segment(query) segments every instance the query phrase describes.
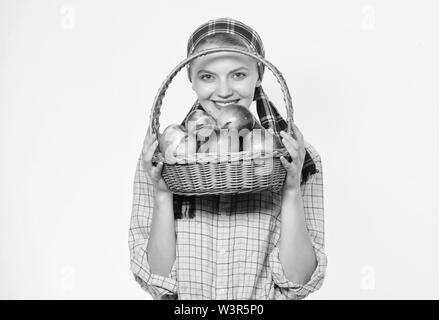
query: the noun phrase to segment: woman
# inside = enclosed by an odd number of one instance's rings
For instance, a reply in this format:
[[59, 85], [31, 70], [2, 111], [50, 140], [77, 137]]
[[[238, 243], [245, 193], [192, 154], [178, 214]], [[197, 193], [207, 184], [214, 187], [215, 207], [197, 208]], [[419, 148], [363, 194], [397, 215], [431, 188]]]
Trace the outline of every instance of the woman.
[[[298, 128], [294, 126], [295, 136], [287, 135], [285, 122], [263, 92], [261, 83], [265, 67], [251, 58], [237, 53], [220, 52], [196, 59], [188, 68], [188, 75], [198, 99], [188, 114], [195, 109], [202, 109], [213, 115], [232, 102], [249, 108], [252, 101], [256, 101], [258, 115], [264, 128], [273, 130], [280, 138], [291, 156], [289, 160], [280, 158], [288, 173], [282, 190], [278, 192], [269, 191], [235, 195], [181, 196], [173, 195], [161, 176], [162, 162], [154, 166], [151, 160], [158, 143], [148, 130], [141, 156], [138, 161], [134, 185], [134, 197], [129, 238], [131, 258], [131, 268], [137, 282], [156, 299], [301, 299], [321, 287], [325, 273], [327, 261], [324, 251], [324, 230], [322, 174], [320, 157], [314, 148], [304, 140]], [[236, 20], [225, 18], [210, 21], [198, 27], [189, 39], [187, 54], [215, 47], [236, 47], [254, 51], [264, 56], [264, 47], [258, 34], [248, 26]]]

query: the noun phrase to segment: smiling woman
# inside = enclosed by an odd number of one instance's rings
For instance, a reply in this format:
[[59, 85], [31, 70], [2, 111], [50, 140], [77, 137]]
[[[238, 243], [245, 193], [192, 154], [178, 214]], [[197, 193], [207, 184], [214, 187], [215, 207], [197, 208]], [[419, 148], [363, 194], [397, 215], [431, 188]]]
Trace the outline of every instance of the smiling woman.
[[[189, 80], [192, 82], [192, 89], [196, 92], [199, 102], [207, 112], [216, 117], [220, 109], [232, 104], [236, 104], [249, 108], [253, 100], [255, 87], [259, 86], [261, 82], [261, 78], [256, 60], [249, 57], [235, 53], [221, 52], [196, 59], [188, 69]], [[204, 38], [196, 45], [191, 53], [199, 52], [204, 50], [221, 47], [231, 47], [244, 48], [251, 51], [250, 46], [237, 36], [232, 34], [214, 34]]]
[[[249, 108], [253, 100], [255, 88], [260, 84], [256, 63], [252, 58], [235, 53], [216, 53], [196, 60], [191, 69], [192, 88], [196, 92], [199, 102], [207, 112], [216, 117], [218, 111], [222, 108], [227, 108], [228, 105], [235, 104]], [[205, 44], [199, 50], [205, 50], [220, 47], [220, 45], [214, 44]]]
[[[310, 144], [305, 141], [298, 127], [294, 125], [294, 136], [286, 133], [287, 124], [263, 91], [261, 84], [265, 67], [249, 56], [233, 52], [222, 51], [199, 57], [187, 68], [188, 76], [197, 97], [182, 124], [197, 110], [205, 111], [216, 119], [221, 112], [237, 107], [249, 112], [252, 101], [256, 101], [257, 112], [263, 128], [270, 130], [283, 144], [291, 157], [290, 162], [281, 156], [281, 161], [287, 173], [282, 190], [234, 194], [183, 196], [172, 193], [161, 175], [163, 164], [153, 165], [152, 160], [157, 144], [149, 129], [141, 155], [138, 160], [134, 186], [134, 197], [129, 239], [131, 258], [131, 269], [137, 282], [156, 299], [301, 299], [320, 288], [324, 279], [327, 261], [324, 249], [324, 230], [322, 174], [320, 156]], [[196, 29], [189, 39], [187, 49], [187, 56], [204, 50], [223, 47], [234, 47], [253, 51], [264, 58], [265, 52], [261, 39], [255, 31], [240, 21], [228, 18], [211, 20]]]

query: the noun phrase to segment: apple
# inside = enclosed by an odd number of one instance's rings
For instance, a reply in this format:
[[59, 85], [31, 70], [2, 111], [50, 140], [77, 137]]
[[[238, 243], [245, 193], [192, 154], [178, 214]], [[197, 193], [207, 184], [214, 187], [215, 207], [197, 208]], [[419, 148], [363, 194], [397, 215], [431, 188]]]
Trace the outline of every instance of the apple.
[[192, 154], [195, 154], [197, 150], [197, 146], [196, 137], [192, 134], [188, 133], [180, 142], [175, 150], [174, 154], [178, 156], [183, 156], [187, 157]]
[[274, 150], [284, 148], [279, 138], [275, 135], [264, 129], [255, 129], [251, 132], [243, 137], [243, 151], [247, 151], [251, 152], [252, 157], [257, 157], [253, 158], [252, 167], [253, 172], [257, 176], [266, 177], [272, 173], [275, 165], [274, 158], [270, 155], [272, 155]]
[[184, 126], [177, 124], [172, 124], [167, 127], [161, 135], [159, 139], [159, 146], [160, 150], [164, 155], [166, 159], [172, 159], [176, 155], [176, 151], [178, 146], [188, 135], [188, 134]]
[[230, 153], [239, 152], [239, 135], [237, 129], [217, 129], [212, 132], [207, 141], [202, 144], [197, 152], [204, 153], [202, 152], [211, 153], [216, 153], [220, 155], [225, 155]]
[[214, 118], [206, 112], [202, 110], [197, 109], [192, 111], [188, 116], [185, 122], [185, 126], [189, 133], [202, 137], [209, 137], [210, 135], [216, 127], [216, 122]]
[[256, 120], [251, 112], [248, 108], [238, 105], [232, 104], [232, 105], [225, 107], [221, 109], [216, 118], [218, 126], [223, 129], [234, 129], [239, 132], [244, 129], [251, 130], [253, 129]]
[[250, 151], [254, 153], [263, 154], [268, 153], [272, 153], [274, 149], [280, 149], [284, 147], [280, 139], [276, 136], [268, 131], [264, 129], [255, 129], [243, 137], [243, 151]]

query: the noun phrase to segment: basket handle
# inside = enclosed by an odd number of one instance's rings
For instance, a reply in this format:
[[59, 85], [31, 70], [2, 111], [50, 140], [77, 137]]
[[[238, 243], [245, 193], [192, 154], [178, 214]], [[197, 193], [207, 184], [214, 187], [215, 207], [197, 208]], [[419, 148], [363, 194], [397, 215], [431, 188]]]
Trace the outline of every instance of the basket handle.
[[153, 103], [150, 115], [150, 122], [151, 134], [156, 136], [157, 141], [159, 138], [159, 129], [160, 125], [158, 120], [161, 112], [161, 107], [165, 93], [173, 79], [182, 68], [192, 61], [202, 56], [220, 52], [230, 52], [243, 54], [251, 57], [262, 63], [273, 73], [281, 87], [287, 113], [288, 133], [294, 133], [292, 124], [293, 122], [293, 111], [292, 102], [289, 90], [286, 84], [284, 77], [276, 67], [259, 54], [241, 49], [220, 47], [221, 48], [216, 48], [200, 51], [188, 57], [177, 65], [167, 77], [159, 89]]

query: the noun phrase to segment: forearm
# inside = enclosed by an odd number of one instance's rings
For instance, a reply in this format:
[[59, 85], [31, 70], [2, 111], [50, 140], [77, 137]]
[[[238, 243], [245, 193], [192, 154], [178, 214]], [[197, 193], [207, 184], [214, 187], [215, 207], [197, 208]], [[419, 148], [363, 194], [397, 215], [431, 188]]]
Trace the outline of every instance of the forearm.
[[287, 278], [291, 281], [295, 283], [305, 284], [310, 278], [316, 267], [317, 263], [314, 250], [306, 225], [304, 209], [300, 188], [298, 191], [283, 192], [281, 214], [281, 229], [279, 249], [279, 258]]
[[152, 273], [164, 276], [168, 276], [175, 261], [176, 251], [176, 247], [175, 224], [173, 206], [173, 197], [172, 193], [156, 193], [154, 199], [154, 206], [151, 227], [147, 250], [148, 256], [148, 261]]

